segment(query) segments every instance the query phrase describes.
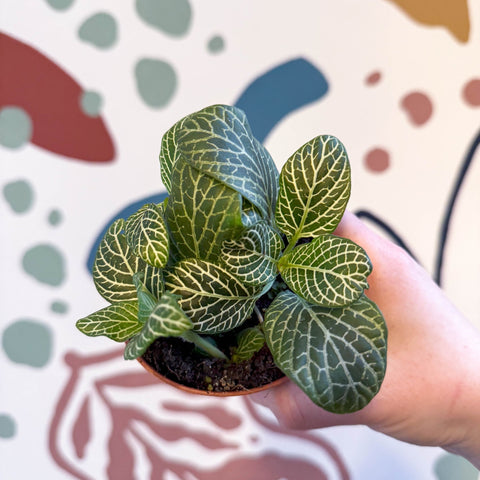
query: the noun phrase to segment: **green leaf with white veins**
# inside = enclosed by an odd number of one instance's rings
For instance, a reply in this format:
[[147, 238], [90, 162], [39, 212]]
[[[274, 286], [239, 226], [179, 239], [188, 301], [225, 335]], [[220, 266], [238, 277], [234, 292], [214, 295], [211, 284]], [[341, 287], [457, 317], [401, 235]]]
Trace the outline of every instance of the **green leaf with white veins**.
[[236, 363], [237, 362], [248, 360], [257, 352], [262, 348], [265, 343], [265, 337], [260, 327], [256, 325], [255, 327], [247, 328], [243, 330], [238, 334], [237, 339], [238, 342], [237, 347], [232, 357], [232, 361]]
[[173, 182], [172, 192], [166, 208], [165, 215], [170, 232], [172, 242], [173, 254], [180, 259], [184, 259], [193, 257], [208, 260], [218, 258], [223, 242], [234, 238], [243, 228], [241, 213], [241, 195], [212, 177], [203, 174], [180, 158], [175, 165], [172, 178]]
[[227, 331], [239, 326], [251, 315], [256, 301], [262, 292], [260, 288], [244, 284], [234, 275], [225, 268], [215, 264], [195, 259], [190, 259], [179, 262], [170, 270], [166, 270], [165, 281], [166, 290], [180, 296], [179, 303], [182, 309], [192, 321], [194, 325], [193, 330], [200, 333], [211, 334]]
[[274, 301], [266, 311], [263, 326], [267, 343], [278, 367], [302, 389], [314, 403], [331, 412], [340, 413], [349, 413], [365, 407], [378, 391], [385, 375], [387, 330], [381, 313], [373, 302], [363, 295], [353, 304], [342, 309], [330, 309], [310, 304], [290, 291], [283, 291]]
[[350, 240], [332, 235], [323, 235], [306, 244], [299, 245], [282, 257], [278, 263], [278, 268], [285, 283], [297, 294], [312, 303], [328, 307], [339, 307], [347, 305], [355, 301], [368, 288], [367, 277], [371, 272], [372, 268], [370, 260], [362, 248]]
[[105, 336], [117, 342], [123, 342], [137, 333], [142, 329], [143, 324], [139, 322], [137, 318], [138, 312], [138, 306], [136, 302], [123, 302], [110, 305], [77, 321], [76, 326], [83, 333], [89, 336]]
[[163, 216], [162, 206], [153, 204], [146, 204], [126, 220], [125, 225], [125, 233], [127, 242], [137, 256], [141, 257], [145, 262], [155, 267], [160, 268], [164, 267], [167, 263], [169, 252], [169, 241], [167, 229]]
[[178, 157], [177, 140], [177, 133], [181, 128], [182, 123], [186, 117], [184, 117], [173, 125], [162, 137], [160, 154], [159, 154], [161, 177], [168, 193], [171, 192], [172, 181], [171, 179], [172, 171]]
[[93, 268], [93, 279], [96, 287], [101, 296], [111, 303], [125, 301], [131, 301], [136, 300], [137, 296], [136, 288], [133, 283], [133, 276], [136, 272], [145, 268], [145, 264], [133, 251], [128, 245], [123, 231], [124, 223], [124, 219], [118, 219], [112, 223], [105, 235], [101, 241], [95, 257]]
[[276, 222], [281, 231], [294, 243], [301, 238], [318, 236], [322, 234], [333, 232], [343, 215], [350, 195], [350, 167], [346, 151], [343, 145], [336, 137], [324, 135], [315, 138], [305, 144], [290, 157], [284, 165], [280, 175], [280, 188], [275, 217]]
[[125, 349], [124, 358], [128, 360], [134, 359], [144, 354], [148, 347], [159, 337], [175, 337], [180, 336], [192, 328], [192, 323], [179, 306], [177, 300], [177, 296], [166, 291], [154, 308], [139, 334], [132, 338], [128, 343]]
[[277, 275], [277, 261], [284, 247], [282, 238], [265, 222], [260, 222], [245, 230], [243, 234], [236, 240], [225, 242], [222, 248], [222, 260], [235, 275], [245, 283], [256, 285], [262, 285], [274, 280]]
[[258, 208], [264, 219], [273, 218], [278, 185], [278, 172], [272, 158], [263, 146], [254, 138], [244, 112], [236, 107], [221, 105], [213, 105], [188, 116], [182, 120], [181, 127], [177, 132], [177, 145], [179, 156], [183, 158], [201, 171], [215, 178], [236, 191]]

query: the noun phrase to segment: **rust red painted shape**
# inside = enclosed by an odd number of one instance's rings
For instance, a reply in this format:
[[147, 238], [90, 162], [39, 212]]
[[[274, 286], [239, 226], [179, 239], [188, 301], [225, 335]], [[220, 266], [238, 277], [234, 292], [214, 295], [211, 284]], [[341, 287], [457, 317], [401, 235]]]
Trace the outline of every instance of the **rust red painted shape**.
[[37, 50], [5, 34], [0, 33], [0, 64], [2, 72], [0, 79], [0, 108], [6, 106], [14, 106], [22, 108], [30, 116], [33, 126], [32, 143], [47, 150], [71, 158], [91, 162], [108, 162], [114, 160], [115, 152], [113, 141], [102, 118], [89, 116], [82, 111], [80, 101], [84, 90], [69, 74]]

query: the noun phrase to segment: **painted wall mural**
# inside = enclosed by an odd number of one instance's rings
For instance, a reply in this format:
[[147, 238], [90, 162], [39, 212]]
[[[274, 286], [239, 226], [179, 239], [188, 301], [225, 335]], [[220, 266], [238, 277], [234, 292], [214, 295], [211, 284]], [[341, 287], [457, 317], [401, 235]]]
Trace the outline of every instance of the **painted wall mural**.
[[468, 462], [435, 448], [413, 446], [398, 442], [362, 427], [339, 427], [323, 431], [295, 432], [279, 427], [267, 411], [242, 398], [216, 399], [189, 396], [155, 381], [134, 362], [124, 362], [121, 351], [106, 340], [86, 338], [75, 330], [75, 320], [104, 305], [93, 287], [90, 271], [98, 240], [113, 219], [126, 216], [145, 202], [160, 202], [166, 194], [160, 179], [157, 156], [162, 133], [186, 113], [213, 103], [235, 104], [246, 111], [253, 129], [280, 167], [296, 146], [323, 132], [340, 136], [350, 155], [354, 182], [350, 208], [369, 224], [408, 250], [431, 274], [466, 315], [480, 328], [480, 299], [476, 293], [480, 282], [480, 225], [477, 212], [480, 201], [480, 4], [472, 1], [369, 0], [365, 2], [300, 0], [294, 9], [273, 0], [234, 2], [219, 0], [137, 0], [130, 2], [81, 2], [73, 0], [17, 0], [0, 15], [0, 198], [2, 282], [1, 323], [0, 477], [114, 480], [146, 479], [355, 480], [405, 479], [422, 480], [478, 480], [479, 474]]

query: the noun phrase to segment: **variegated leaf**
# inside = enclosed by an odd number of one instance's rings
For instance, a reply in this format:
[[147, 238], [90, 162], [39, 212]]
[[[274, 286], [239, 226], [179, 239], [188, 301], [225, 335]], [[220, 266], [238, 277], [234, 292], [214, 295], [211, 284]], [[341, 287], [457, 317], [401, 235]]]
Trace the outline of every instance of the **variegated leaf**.
[[214, 178], [204, 174], [179, 158], [174, 168], [172, 192], [165, 213], [172, 241], [173, 255], [181, 260], [192, 257], [207, 260], [213, 260], [217, 258], [220, 252], [223, 241], [233, 239], [243, 228], [241, 213], [241, 195]]
[[350, 195], [350, 167], [346, 151], [343, 145], [336, 137], [324, 135], [313, 139], [296, 151], [286, 162], [280, 175], [280, 188], [275, 217], [276, 223], [283, 233], [294, 243], [301, 238], [318, 236], [322, 234], [333, 232], [343, 215]]
[[266, 311], [263, 327], [267, 343], [278, 367], [302, 389], [314, 403], [329, 411], [337, 413], [347, 413], [356, 411], [366, 406], [379, 390], [385, 374], [387, 332], [383, 316], [374, 303], [363, 295], [356, 302], [345, 308], [331, 309], [312, 305], [288, 290], [278, 296]]
[[350, 240], [332, 235], [323, 235], [306, 244], [299, 245], [280, 259], [278, 266], [283, 280], [297, 294], [312, 303], [327, 307], [339, 307], [347, 305], [355, 301], [368, 286], [367, 277], [371, 272], [372, 268], [369, 258], [362, 248]]
[[152, 266], [147, 264], [143, 273], [142, 280], [144, 284], [147, 289], [155, 298], [157, 300], [161, 297], [165, 290], [164, 285], [164, 279], [163, 270]]
[[81, 319], [76, 322], [77, 328], [83, 333], [89, 336], [105, 336], [117, 342], [123, 342], [137, 333], [142, 329], [142, 323], [139, 322], [137, 317], [138, 313], [138, 306], [137, 302], [122, 302], [108, 306]]
[[258, 296], [262, 293], [259, 287], [245, 285], [235, 276], [225, 268], [215, 264], [195, 259], [180, 261], [175, 267], [167, 271], [165, 278], [166, 290], [181, 296], [179, 303], [181, 307], [194, 324], [193, 330], [205, 334], [212, 334], [227, 331], [240, 326], [251, 314]]
[[234, 363], [248, 360], [257, 352], [262, 348], [265, 343], [265, 337], [260, 327], [258, 326], [243, 329], [237, 337], [238, 345], [232, 357]]
[[138, 305], [138, 321], [142, 323], [142, 324], [146, 322], [156, 305], [158, 301], [146, 287], [143, 282], [145, 272], [138, 272], [133, 277], [133, 281], [137, 291]]
[[280, 255], [284, 246], [282, 239], [276, 231], [265, 222], [261, 222], [245, 230], [243, 234], [236, 240], [225, 242], [222, 249], [222, 260], [234, 275], [235, 274], [242, 282], [254, 285], [262, 285], [274, 280], [277, 275], [277, 266], [276, 262]]
[[93, 270], [93, 279], [96, 287], [101, 296], [111, 303], [125, 301], [131, 301], [137, 299], [136, 289], [133, 283], [133, 276], [136, 272], [145, 268], [145, 263], [138, 257], [134, 253], [127, 243], [123, 230], [124, 223], [123, 219], [117, 219], [110, 227], [101, 241], [94, 261]]
[[238, 192], [258, 208], [264, 218], [273, 218], [278, 185], [278, 172], [272, 158], [263, 146], [254, 138], [244, 112], [235, 107], [223, 105], [213, 105], [186, 117], [182, 122], [181, 128], [177, 133], [177, 147], [182, 158], [201, 171], [215, 178]]
[[163, 182], [168, 193], [170, 193], [172, 184], [171, 175], [178, 155], [177, 144], [177, 133], [180, 129], [185, 117], [184, 117], [173, 125], [162, 137], [160, 153], [159, 155], [161, 176]]
[[161, 205], [150, 204], [146, 204], [126, 220], [125, 225], [125, 235], [128, 244], [136, 255], [140, 257], [147, 263], [155, 267], [160, 268], [164, 267], [167, 263], [169, 252], [169, 241], [167, 229], [164, 219]]
[[180, 336], [185, 332], [192, 328], [192, 323], [179, 306], [177, 300], [177, 296], [167, 292], [165, 293], [156, 305], [139, 333], [129, 341], [125, 349], [124, 358], [130, 360], [137, 358], [144, 354], [148, 347], [159, 337], [165, 337]]

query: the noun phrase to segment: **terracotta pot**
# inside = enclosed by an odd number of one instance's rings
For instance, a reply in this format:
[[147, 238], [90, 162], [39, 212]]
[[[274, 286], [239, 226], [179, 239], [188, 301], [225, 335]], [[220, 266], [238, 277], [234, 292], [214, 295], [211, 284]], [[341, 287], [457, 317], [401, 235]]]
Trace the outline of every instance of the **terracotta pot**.
[[279, 385], [287, 381], [288, 377], [284, 376], [270, 383], [251, 389], [236, 391], [231, 391], [221, 392], [202, 390], [180, 384], [160, 374], [154, 369], [141, 357], [137, 359], [137, 360], [146, 370], [157, 378], [165, 383], [188, 393], [210, 396], [223, 397], [246, 395], [266, 390]]

